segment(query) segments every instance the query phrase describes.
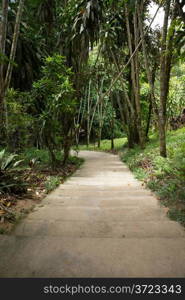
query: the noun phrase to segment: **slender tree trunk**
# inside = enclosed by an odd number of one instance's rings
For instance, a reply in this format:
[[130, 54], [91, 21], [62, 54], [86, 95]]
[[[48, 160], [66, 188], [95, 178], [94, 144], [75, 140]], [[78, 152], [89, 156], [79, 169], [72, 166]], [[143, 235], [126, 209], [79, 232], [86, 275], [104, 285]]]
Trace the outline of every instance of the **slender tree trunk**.
[[[134, 103], [132, 103], [131, 99], [135, 97], [130, 96], [132, 95], [131, 94], [129, 95], [125, 87], [125, 84], [122, 77], [120, 77], [121, 82], [122, 84], [124, 101], [121, 101], [120, 94], [118, 91], [116, 94], [116, 98], [120, 112], [122, 123], [123, 128], [126, 132], [128, 141], [128, 147], [130, 148], [134, 148], [134, 145], [138, 143], [137, 134], [138, 133], [137, 128], [135, 125], [136, 112], [135, 111]], [[112, 52], [112, 57], [117, 70], [120, 74], [120, 68], [113, 51], [110, 49], [111, 54]], [[127, 81], [131, 83], [131, 79]], [[131, 89], [131, 92], [133, 92], [133, 89]]]
[[159, 129], [160, 151], [160, 155], [164, 157], [168, 156], [167, 155], [166, 146], [166, 108], [167, 100], [169, 89], [169, 82], [170, 76], [171, 62], [172, 54], [168, 53], [169, 50], [167, 45], [168, 25], [169, 20], [170, 8], [171, 0], [166, 0], [165, 12], [163, 28], [162, 37], [161, 51], [160, 64], [160, 96], [159, 117]]
[[4, 83], [5, 85], [4, 78], [4, 66], [5, 50], [7, 31], [8, 11], [9, 0], [2, 0], [2, 13], [0, 25], [0, 54], [2, 55], [0, 63], [0, 122], [1, 130], [0, 135], [3, 140], [5, 121], [5, 108], [4, 106], [5, 90]]
[[[141, 119], [141, 114], [140, 97], [139, 78], [139, 66], [138, 55], [138, 51], [137, 51], [131, 61], [131, 75], [133, 87], [135, 102], [137, 117], [136, 115], [137, 126], [139, 137], [139, 141], [141, 148], [144, 148], [144, 137]], [[125, 4], [125, 12], [126, 24], [127, 32], [128, 44], [130, 55], [133, 55], [132, 36], [130, 28], [129, 17], [128, 7], [126, 3]], [[139, 41], [138, 36], [138, 25], [136, 11], [134, 14], [134, 39], [135, 49], [137, 46]]]
[[104, 100], [100, 101], [103, 91], [104, 78], [102, 78], [100, 89], [101, 90], [97, 91], [97, 100], [94, 107], [91, 118], [90, 122], [89, 131], [89, 136], [90, 136], [94, 120], [96, 110], [97, 110], [99, 104], [103, 105], [103, 101]]
[[70, 150], [71, 146], [71, 140], [69, 136], [62, 137], [64, 138], [63, 146], [64, 152], [63, 165], [65, 165], [69, 157]]
[[71, 146], [74, 138], [72, 130], [73, 126], [74, 117], [73, 115], [63, 114], [65, 115], [61, 118], [62, 128], [62, 132], [61, 132], [63, 140], [63, 142], [62, 140], [64, 156], [63, 161], [63, 165], [65, 165], [69, 157]]
[[74, 121], [75, 137], [76, 147], [76, 151], [78, 151], [79, 145], [79, 141], [80, 133], [81, 125], [82, 125], [81, 123], [83, 119], [83, 98], [81, 98], [80, 105], [78, 112], [77, 118], [75, 117], [74, 116]]
[[127, 128], [126, 128], [127, 122], [126, 118], [125, 118], [123, 105], [121, 104], [119, 92], [116, 93], [116, 98], [119, 109], [122, 122], [123, 129], [126, 129], [126, 132], [127, 132]]
[[[136, 116], [135, 109], [126, 89], [125, 84], [122, 77], [120, 77], [121, 82], [124, 96], [124, 103], [120, 100], [120, 96], [118, 92], [117, 95], [117, 101], [121, 116], [123, 127], [123, 128], [126, 132], [128, 141], [128, 144], [129, 148], [133, 148], [135, 143], [135, 134], [137, 130], [136, 127], [134, 130], [135, 114]], [[110, 49], [114, 63], [118, 72], [120, 73], [120, 68], [115, 56], [114, 52]]]
[[154, 86], [155, 80], [153, 80], [153, 77], [152, 72], [150, 69], [149, 62], [149, 58], [147, 52], [145, 40], [144, 33], [143, 24], [141, 14], [141, 12], [143, 8], [143, 1], [141, 1], [141, 9], [139, 5], [137, 7], [138, 16], [140, 35], [141, 33], [142, 44], [143, 54], [145, 66], [148, 82], [150, 86], [150, 92], [151, 96], [152, 106], [154, 108], [154, 112], [158, 117], [158, 110], [155, 95], [155, 90]]
[[99, 123], [98, 136], [98, 148], [100, 148], [101, 144], [102, 129], [103, 125], [103, 104], [101, 101], [98, 106]]
[[101, 135], [102, 131], [100, 127], [99, 129], [98, 136], [98, 149], [100, 149], [101, 145]]
[[[139, 73], [139, 55], [138, 50], [137, 50], [134, 57], [135, 69], [136, 86], [135, 87], [135, 98], [137, 117], [137, 122], [139, 137], [140, 141], [140, 145], [143, 150], [144, 146], [144, 137], [142, 125], [141, 112], [140, 96], [140, 92]], [[134, 36], [135, 48], [136, 48], [139, 42], [138, 22], [136, 11], [134, 14]]]
[[113, 98], [111, 97], [112, 110], [111, 123], [110, 121], [111, 133], [111, 150], [114, 150], [114, 127], [115, 123], [114, 110]]
[[[114, 139], [113, 132], [112, 130], [111, 143], [111, 150], [114, 150]], [[113, 129], [113, 126], [112, 127]]]
[[[0, 73], [1, 77], [1, 81], [0, 98], [0, 103], [1, 117], [2, 127], [6, 128], [5, 130], [7, 139], [7, 143], [9, 139], [8, 134], [8, 114], [6, 102], [5, 100], [6, 92], [10, 85], [12, 75], [13, 65], [15, 58], [17, 46], [18, 37], [19, 35], [21, 18], [24, 4], [24, 0], [19, 0], [19, 5], [17, 11], [13, 37], [10, 54], [9, 61], [6, 73], [5, 80], [4, 79], [4, 69], [2, 65], [1, 68]], [[7, 29], [8, 4], [8, 1], [3, 1], [3, 10], [4, 14], [3, 19], [3, 24], [1, 27], [1, 31], [2, 35], [1, 40], [1, 45], [0, 45], [2, 53], [5, 54], [6, 33]]]
[[6, 42], [7, 28], [8, 14], [8, 10], [9, 0], [2, 0], [2, 13], [0, 25], [0, 53], [2, 56], [2, 62], [0, 62], [0, 90], [1, 90], [3, 86], [4, 70], [4, 64], [3, 62], [5, 54], [5, 48]]
[[87, 99], [87, 147], [89, 147], [90, 139], [90, 101], [91, 85], [91, 79], [89, 82], [89, 87]]
[[[150, 127], [152, 112], [152, 102], [150, 99], [149, 109], [147, 121], [146, 130], [145, 137], [146, 135], [146, 140], [150, 139], [148, 137]], [[151, 98], [151, 95], [150, 96]]]
[[116, 92], [116, 97], [118, 105], [120, 111], [123, 128], [126, 132], [128, 141], [128, 147], [130, 148], [134, 148], [135, 141], [134, 136], [135, 132], [134, 127], [134, 120], [131, 116], [128, 108], [126, 100], [121, 102], [120, 97], [119, 91], [117, 94]]
[[[123, 77], [120, 77], [120, 79], [122, 86], [125, 99], [127, 103], [128, 107], [129, 108], [133, 118], [134, 115], [136, 113], [134, 112], [134, 108], [132, 104], [131, 99], [130, 99], [125, 86], [125, 81], [124, 83]], [[120, 73], [121, 70], [117, 60], [116, 61], [116, 56], [112, 50], [111, 48], [110, 51], [115, 65], [118, 72]]]
[[24, 4], [24, 0], [20, 0], [16, 16], [16, 20], [14, 30], [13, 38], [11, 47], [10, 58], [10, 62], [9, 62], [6, 74], [5, 83], [5, 89], [7, 90], [9, 88], [11, 80], [13, 68], [13, 63], [15, 59], [16, 52], [18, 39], [20, 31], [20, 24], [23, 10]]
[[48, 130], [47, 129], [44, 133], [44, 138], [46, 146], [49, 152], [51, 164], [52, 169], [55, 170], [57, 165], [57, 160], [53, 150], [51, 138], [50, 134]]

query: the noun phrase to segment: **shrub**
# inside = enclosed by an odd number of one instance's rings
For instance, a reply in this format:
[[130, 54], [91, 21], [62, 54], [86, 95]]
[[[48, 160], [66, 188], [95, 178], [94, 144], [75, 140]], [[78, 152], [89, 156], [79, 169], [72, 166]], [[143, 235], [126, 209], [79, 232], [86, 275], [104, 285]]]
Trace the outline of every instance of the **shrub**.
[[60, 177], [56, 176], [48, 176], [47, 181], [45, 183], [45, 188], [47, 193], [51, 192], [53, 190], [58, 186], [60, 185], [61, 181]]
[[25, 191], [25, 185], [21, 179], [16, 173], [15, 171], [17, 167], [22, 161], [23, 160], [15, 160], [15, 158], [19, 155], [13, 154], [6, 154], [5, 149], [1, 151], [0, 152], [0, 193], [10, 192], [15, 193], [19, 193]]

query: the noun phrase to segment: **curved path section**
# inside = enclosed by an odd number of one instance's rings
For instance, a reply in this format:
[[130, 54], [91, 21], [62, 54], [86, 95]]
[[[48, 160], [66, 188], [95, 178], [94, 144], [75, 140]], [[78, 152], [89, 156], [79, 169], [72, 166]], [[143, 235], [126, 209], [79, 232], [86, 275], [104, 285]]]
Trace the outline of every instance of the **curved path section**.
[[99, 152], [82, 151], [80, 155], [85, 158], [85, 163], [75, 174], [57, 189], [45, 198], [42, 203], [19, 224], [11, 235], [0, 236], [0, 277], [7, 277], [185, 277], [185, 236], [184, 229], [177, 223], [169, 220], [166, 216], [165, 208], [160, 207], [158, 200], [136, 180], [126, 166], [120, 161], [118, 156]]

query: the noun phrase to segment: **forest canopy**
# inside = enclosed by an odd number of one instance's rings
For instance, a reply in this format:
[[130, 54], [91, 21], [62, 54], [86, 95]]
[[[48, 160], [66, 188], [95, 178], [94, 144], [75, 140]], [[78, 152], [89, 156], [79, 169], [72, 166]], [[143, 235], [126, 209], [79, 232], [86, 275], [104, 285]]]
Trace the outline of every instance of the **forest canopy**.
[[[97, 144], [100, 150], [102, 138], [111, 140], [111, 149], [114, 150], [114, 138], [126, 137], [128, 149], [132, 149], [137, 146], [144, 150], [152, 134], [156, 134], [158, 140], [160, 156], [166, 158], [168, 154], [166, 143], [166, 133], [170, 130], [175, 130], [185, 126], [185, 0], [162, 0], [158, 1], [142, 0], [136, 1], [118, 0], [18, 0], [12, 1], [2, 0], [0, 6], [0, 129], [0, 146], [2, 150], [19, 155], [30, 149], [46, 150], [50, 158], [50, 164], [53, 170], [61, 163], [64, 167], [68, 160], [71, 148], [79, 149], [79, 145], [86, 144], [88, 148], [91, 143]], [[161, 26], [152, 26], [162, 9]], [[61, 153], [59, 158], [57, 150]]]
[[[150, 131], [154, 130], [159, 132], [160, 152], [163, 157], [167, 156], [165, 135], [167, 129], [183, 126], [184, 120], [175, 120], [181, 114], [185, 106], [184, 99], [184, 62], [185, 22], [184, 1], [148, 1], [80, 0], [56, 1], [46, 0], [12, 1], [2, 0], [1, 4], [0, 45], [1, 69], [0, 95], [1, 121], [1, 146], [13, 151], [19, 151], [26, 147], [46, 147], [50, 152], [54, 164], [55, 159], [53, 150], [57, 147], [63, 148], [67, 159], [70, 147], [75, 144], [97, 140], [99, 145], [102, 138], [111, 139], [127, 135], [128, 145], [131, 148], [138, 144], [144, 149]], [[151, 26], [158, 14], [160, 9], [164, 9], [164, 18], [162, 28]], [[155, 3], [156, 13], [151, 17], [151, 7]]]

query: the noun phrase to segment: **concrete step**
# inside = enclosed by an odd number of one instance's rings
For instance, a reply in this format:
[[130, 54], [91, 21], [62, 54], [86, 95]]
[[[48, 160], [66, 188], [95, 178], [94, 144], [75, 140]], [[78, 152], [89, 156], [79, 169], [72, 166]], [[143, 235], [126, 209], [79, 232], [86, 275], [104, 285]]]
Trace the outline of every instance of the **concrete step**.
[[150, 206], [155, 207], [159, 207], [159, 203], [154, 197], [150, 196], [144, 198], [140, 197], [140, 198], [129, 197], [129, 196], [125, 198], [118, 197], [113, 199], [111, 198], [106, 198], [102, 196], [98, 197], [81, 197], [75, 196], [77, 197], [63, 196], [64, 197], [58, 196], [59, 197], [55, 196], [56, 197], [49, 198], [42, 202], [41, 206], [52, 204], [56, 206], [60, 206], [67, 207], [65, 206], [74, 207], [72, 206], [79, 207], [83, 206], [88, 207], [94, 206], [97, 207], [110, 207], [115, 208], [117, 207], [122, 208], [128, 206], [137, 207]]
[[114, 199], [116, 200], [127, 199], [130, 201], [139, 201], [146, 198], [149, 200], [154, 199], [157, 203], [156, 197], [154, 197], [152, 193], [146, 190], [144, 194], [140, 190], [136, 191], [130, 191], [129, 193], [120, 191], [113, 191], [115, 192], [111, 193], [108, 191], [98, 190], [100, 191], [95, 191], [95, 193], [89, 193], [88, 190], [79, 190], [81, 191], [71, 190], [68, 191], [64, 190], [58, 190], [54, 192], [53, 192], [47, 196], [44, 200], [45, 201], [43, 202], [51, 200], [49, 199], [55, 199], [61, 201], [64, 199], [84, 199], [88, 201], [88, 199], [106, 200], [110, 200], [114, 201]]
[[165, 210], [161, 208], [149, 207], [138, 208], [138, 207], [113, 208], [81, 207], [76, 208], [72, 207], [57, 207], [57, 208], [49, 206], [40, 207], [35, 211], [30, 213], [27, 219], [39, 220], [53, 220], [72, 221], [76, 221], [80, 220], [87, 221], [91, 220], [95, 222], [103, 221], [125, 221], [129, 220], [136, 221], [160, 220], [165, 217]]
[[62, 196], [63, 195], [68, 195], [68, 196], [72, 195], [76, 196], [78, 191], [78, 196], [84, 195], [85, 194], [89, 196], [94, 192], [93, 196], [97, 196], [102, 193], [105, 197], [108, 196], [110, 197], [111, 194], [112, 198], [118, 196], [128, 196], [126, 195], [132, 196], [132, 195], [136, 196], [136, 197], [140, 195], [144, 197], [146, 195], [152, 195], [151, 191], [144, 189], [140, 186], [136, 187], [129, 186], [129, 185], [125, 187], [118, 187], [118, 188], [106, 186], [97, 186], [73, 185], [65, 184], [65, 186], [60, 186], [56, 191], [52, 192], [52, 196], [57, 194]]
[[18, 226], [14, 232], [15, 235], [22, 236], [56, 236], [70, 238], [74, 237], [75, 238], [91, 238], [131, 238], [135, 237], [144, 238], [158, 237], [169, 238], [185, 237], [185, 232], [179, 224], [175, 222], [171, 221], [144, 221], [112, 222], [106, 222], [76, 221], [45, 221], [31, 220], [27, 220]]
[[72, 186], [73, 185], [78, 187], [79, 186], [93, 186], [100, 187], [98, 186], [109, 187], [122, 187], [122, 188], [132, 185], [132, 188], [140, 187], [142, 185], [138, 182], [136, 182], [131, 179], [124, 180], [124, 178], [119, 178], [121, 179], [111, 177], [103, 178], [97, 177], [99, 178], [94, 178], [94, 180], [81, 178], [81, 181], [78, 177], [78, 180], [72, 179], [67, 182], [66, 185]]
[[101, 175], [106, 172], [108, 174], [114, 176], [119, 175], [117, 176], [121, 176], [124, 175], [128, 173], [128, 168], [125, 167], [120, 165], [120, 166], [115, 168], [115, 167], [111, 169], [108, 167], [101, 167], [101, 171], [97, 172], [94, 168], [88, 168], [88, 170], [80, 170], [82, 169], [77, 170], [73, 176], [74, 178], [79, 177], [86, 177], [84, 176], [91, 177], [96, 176], [97, 174]]
[[66, 182], [55, 191], [48, 195], [44, 201], [17, 226], [11, 236], [4, 235], [0, 237], [0, 277], [42, 277], [53, 278], [113, 277], [154, 277], [158, 278], [163, 277], [185, 277], [185, 235], [184, 230], [178, 223], [170, 221], [166, 216], [166, 209], [161, 207], [150, 191], [144, 189], [140, 183], [135, 180], [126, 166], [120, 162], [117, 156], [106, 153], [84, 151], [79, 154], [87, 160], [73, 178]]
[[3, 238], [2, 244], [0, 240], [1, 257], [0, 264], [0, 277], [29, 277], [36, 278], [40, 277], [49, 278], [89, 278], [108, 277], [106, 278], [119, 277], [121, 278], [128, 277], [140, 278], [141, 277], [160, 278], [176, 277], [185, 278], [185, 247], [185, 238], [124, 238], [120, 239], [102, 238], [81, 238], [43, 237], [17, 237], [16, 236]]

